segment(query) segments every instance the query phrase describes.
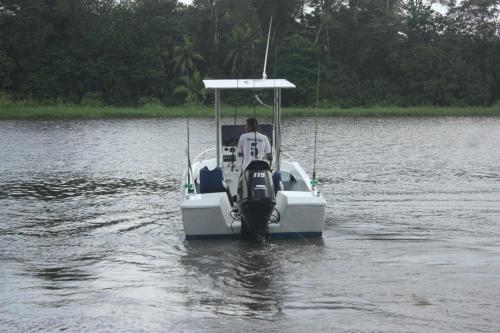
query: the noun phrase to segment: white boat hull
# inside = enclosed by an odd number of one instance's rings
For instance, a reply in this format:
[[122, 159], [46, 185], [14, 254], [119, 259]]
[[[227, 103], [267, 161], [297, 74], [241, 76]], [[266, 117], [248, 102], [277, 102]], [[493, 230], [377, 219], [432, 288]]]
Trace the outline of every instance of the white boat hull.
[[[321, 237], [324, 228], [326, 203], [322, 196], [311, 189], [309, 185], [309, 178], [298, 164], [285, 162], [283, 171], [295, 176], [294, 178], [301, 179], [304, 190], [298, 191], [277, 191], [275, 210], [279, 213], [279, 220], [274, 223], [269, 224], [269, 238], [289, 238], [312, 237]], [[184, 197], [181, 207], [184, 230], [187, 239], [202, 239], [235, 238], [239, 237], [241, 226], [240, 222], [235, 219], [231, 213], [233, 209], [225, 192], [200, 194], [189, 194], [183, 191]], [[213, 161], [208, 161], [194, 167], [197, 171], [204, 165], [211, 165]]]

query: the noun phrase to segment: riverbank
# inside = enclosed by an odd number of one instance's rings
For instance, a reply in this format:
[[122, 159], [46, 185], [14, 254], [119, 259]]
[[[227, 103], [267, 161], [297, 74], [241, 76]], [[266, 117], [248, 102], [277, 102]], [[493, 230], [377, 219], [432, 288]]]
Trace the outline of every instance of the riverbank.
[[[213, 109], [209, 107], [199, 106], [167, 107], [156, 105], [149, 105], [136, 108], [126, 107], [97, 107], [75, 106], [59, 106], [12, 106], [0, 107], [0, 120], [23, 120], [81, 119], [139, 118], [163, 118], [184, 117], [188, 115], [192, 117], [213, 117]], [[500, 104], [492, 107], [377, 107], [355, 108], [321, 108], [317, 110], [318, 116], [325, 117], [437, 117], [443, 116], [450, 117], [463, 117], [500, 116]], [[236, 111], [237, 117], [243, 117], [255, 115], [259, 117], [267, 117], [271, 116], [271, 110], [261, 107], [254, 109], [250, 107], [223, 107], [221, 113], [223, 117], [233, 117]], [[293, 117], [314, 116], [316, 112], [315, 108], [288, 107], [283, 109], [283, 117]]]

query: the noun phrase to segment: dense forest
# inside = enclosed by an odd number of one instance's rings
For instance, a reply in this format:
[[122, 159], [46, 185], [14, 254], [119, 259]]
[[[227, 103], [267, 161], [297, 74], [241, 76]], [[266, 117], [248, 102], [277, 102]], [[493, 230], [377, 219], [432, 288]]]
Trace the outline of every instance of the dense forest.
[[[268, 77], [290, 79], [298, 88], [286, 95], [286, 104], [311, 105], [315, 102], [317, 72], [320, 67], [320, 97], [322, 105], [347, 107], [365, 105], [491, 105], [497, 103], [500, 95], [500, 0], [485, 0], [441, 1], [443, 13], [437, 12], [431, 4], [422, 0], [195, 0], [189, 5], [173, 0], [0, 0], [0, 93], [2, 98], [49, 103], [134, 106], [149, 103], [172, 105], [207, 102], [210, 97], [203, 89], [202, 78], [261, 78], [269, 20], [274, 17], [268, 65]], [[245, 99], [233, 99], [243, 103]]]

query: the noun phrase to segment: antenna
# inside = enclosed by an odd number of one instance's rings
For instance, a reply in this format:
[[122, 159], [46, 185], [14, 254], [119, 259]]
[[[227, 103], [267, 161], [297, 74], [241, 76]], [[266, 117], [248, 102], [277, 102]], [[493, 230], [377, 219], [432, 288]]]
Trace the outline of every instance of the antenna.
[[268, 35], [266, 50], [265, 57], [263, 72], [263, 77], [262, 77], [264, 80], [267, 79], [266, 69], [268, 53], [270, 38], [271, 29], [272, 23], [272, 17], [271, 15], [270, 21]]

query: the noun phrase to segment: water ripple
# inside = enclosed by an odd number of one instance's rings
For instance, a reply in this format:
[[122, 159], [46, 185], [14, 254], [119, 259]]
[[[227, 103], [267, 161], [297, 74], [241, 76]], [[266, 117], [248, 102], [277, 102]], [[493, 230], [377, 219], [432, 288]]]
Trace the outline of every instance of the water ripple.
[[[396, 118], [392, 119], [327, 118], [319, 122], [317, 173], [321, 192], [328, 203], [324, 238], [275, 241], [259, 246], [239, 241], [185, 241], [179, 204], [179, 177], [185, 166], [185, 119], [80, 121], [0, 122], [1, 144], [0, 159], [0, 332], [47, 332], [64, 331], [87, 332], [323, 332], [498, 332], [500, 257], [500, 151], [496, 134], [500, 132], [500, 121], [496, 118]], [[309, 173], [312, 169], [314, 120], [301, 118], [283, 121], [283, 144]], [[208, 119], [192, 119], [191, 141], [193, 156], [213, 144], [214, 123]]]
[[97, 179], [78, 178], [72, 179], [51, 179], [43, 178], [27, 182], [23, 181], [7, 183], [0, 183], [0, 199], [13, 198], [17, 199], [22, 198], [34, 198], [42, 200], [54, 200], [85, 196], [107, 196], [122, 193], [133, 194], [142, 193], [148, 194], [155, 192], [169, 192], [178, 190], [178, 180], [174, 179], [158, 180], [132, 179], [115, 179], [111, 178]]

